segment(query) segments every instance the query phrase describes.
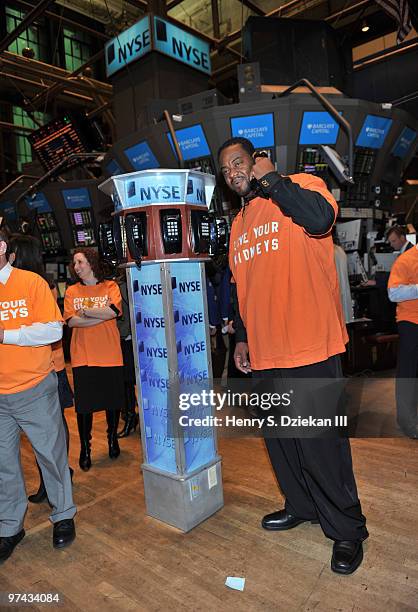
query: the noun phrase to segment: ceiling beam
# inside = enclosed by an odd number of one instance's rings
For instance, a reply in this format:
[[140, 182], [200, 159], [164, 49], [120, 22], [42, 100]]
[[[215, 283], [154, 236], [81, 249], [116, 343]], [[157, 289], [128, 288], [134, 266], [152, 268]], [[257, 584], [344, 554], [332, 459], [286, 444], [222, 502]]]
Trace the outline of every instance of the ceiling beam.
[[174, 8], [183, 2], [183, 0], [172, 0], [167, 2], [167, 11], [168, 11]]
[[214, 36], [216, 39], [220, 39], [220, 26], [219, 17], [218, 0], [211, 0], [212, 16], [213, 28]]
[[265, 11], [264, 11], [250, 0], [241, 0], [242, 4], [243, 4], [248, 8], [258, 15], [262, 16], [266, 15]]

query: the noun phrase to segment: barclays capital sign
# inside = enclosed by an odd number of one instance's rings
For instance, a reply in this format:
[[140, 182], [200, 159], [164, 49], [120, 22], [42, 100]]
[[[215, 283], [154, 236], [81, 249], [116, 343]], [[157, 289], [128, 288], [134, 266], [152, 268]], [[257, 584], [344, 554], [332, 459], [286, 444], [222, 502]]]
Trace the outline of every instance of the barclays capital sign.
[[169, 21], [153, 16], [147, 15], [138, 22], [105, 44], [106, 75], [111, 76], [129, 64], [139, 59], [151, 51], [155, 50], [200, 71], [211, 75], [210, 44], [176, 26]]

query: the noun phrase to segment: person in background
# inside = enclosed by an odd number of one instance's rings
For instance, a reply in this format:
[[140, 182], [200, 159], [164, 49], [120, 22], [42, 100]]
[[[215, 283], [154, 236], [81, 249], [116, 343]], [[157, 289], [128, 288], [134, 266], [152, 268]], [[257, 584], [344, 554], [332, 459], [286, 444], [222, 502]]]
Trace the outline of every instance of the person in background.
[[[43, 278], [49, 285], [55, 300], [57, 300], [57, 291], [54, 285], [51, 285], [47, 280], [44, 268], [42, 256], [42, 251], [40, 243], [36, 238], [28, 235], [18, 234], [13, 234], [10, 238], [10, 249], [9, 262], [13, 267], [34, 272]], [[53, 362], [58, 381], [58, 391], [66, 440], [67, 456], [69, 448], [69, 431], [67, 422], [65, 416], [65, 409], [73, 406], [73, 394], [68, 379], [66, 371], [61, 339], [51, 345]], [[39, 465], [37, 464], [40, 477], [40, 482], [37, 493], [28, 496], [30, 503], [41, 503], [47, 499], [47, 494]], [[71, 477], [73, 472], [70, 467]]]
[[336, 267], [339, 283], [341, 301], [343, 309], [344, 317], [346, 323], [353, 321], [354, 317], [352, 299], [349, 280], [347, 256], [345, 252], [339, 243], [337, 234], [334, 226], [332, 234], [334, 245], [334, 259]]
[[122, 311], [120, 290], [113, 280], [105, 280], [97, 251], [92, 248], [80, 248], [74, 252], [70, 268], [78, 281], [67, 289], [64, 299], [64, 319], [72, 330], [70, 350], [74, 384], [75, 405], [81, 447], [79, 461], [80, 468], [87, 472], [91, 467], [91, 435], [94, 412], [106, 410], [107, 430], [109, 457], [116, 460], [120, 453], [117, 435], [120, 411], [124, 403], [123, 361], [116, 319]]
[[[403, 227], [396, 225], [390, 228], [386, 233], [386, 238], [392, 249], [400, 255], [412, 248], [414, 245], [406, 239], [406, 231]], [[371, 279], [362, 284], [365, 286], [376, 286], [383, 289], [386, 293], [390, 272], [380, 272], [376, 274], [376, 279]]]
[[[232, 290], [237, 303], [235, 363], [243, 373], [249, 372], [264, 385], [284, 379], [339, 379], [342, 375], [339, 353], [344, 352], [347, 335], [343, 319], [331, 237], [330, 233], [337, 213], [337, 204], [321, 179], [306, 173], [281, 177], [267, 157], [259, 157], [249, 139], [231, 138], [220, 147], [218, 155], [220, 169], [228, 187], [244, 199], [242, 210], [235, 218], [231, 228], [229, 261], [233, 279]], [[334, 541], [330, 568], [338, 574], [352, 574], [364, 559], [362, 543], [368, 536], [353, 472], [349, 439], [336, 437], [294, 438], [270, 437], [265, 430], [265, 441], [272, 465], [286, 500], [284, 508], [264, 516], [261, 527], [271, 531], [281, 531], [294, 528], [304, 522], [319, 522], [325, 535]], [[305, 410], [310, 408], [310, 396], [305, 401]]]
[[53, 523], [53, 547], [62, 548], [72, 543], [76, 536], [73, 517], [77, 511], [73, 500], [64, 429], [57, 388], [57, 377], [53, 369], [51, 344], [62, 338], [62, 316], [45, 280], [33, 272], [13, 268], [8, 261], [9, 253], [8, 235], [0, 229], [0, 465], [0, 563], [6, 562], [25, 535], [23, 524], [27, 506], [27, 499], [20, 458], [20, 432], [24, 432], [32, 445], [41, 470], [52, 509], [50, 519]]
[[418, 367], [418, 247], [413, 247], [404, 251], [393, 264], [388, 283], [388, 289], [389, 299], [397, 304], [396, 314], [399, 338], [396, 390], [397, 416], [398, 424], [406, 436], [418, 440], [417, 406], [418, 402], [418, 387], [417, 383]]
[[117, 280], [121, 295], [122, 301], [122, 314], [117, 320], [117, 325], [119, 332], [124, 367], [123, 369], [124, 377], [125, 403], [121, 413], [125, 424], [122, 429], [118, 434], [118, 438], [128, 437], [133, 429], [134, 433], [139, 422], [139, 416], [136, 412], [136, 405], [137, 403], [135, 389], [136, 380], [135, 373], [135, 367], [132, 342], [129, 305], [126, 276], [126, 272], [122, 269], [120, 276]]

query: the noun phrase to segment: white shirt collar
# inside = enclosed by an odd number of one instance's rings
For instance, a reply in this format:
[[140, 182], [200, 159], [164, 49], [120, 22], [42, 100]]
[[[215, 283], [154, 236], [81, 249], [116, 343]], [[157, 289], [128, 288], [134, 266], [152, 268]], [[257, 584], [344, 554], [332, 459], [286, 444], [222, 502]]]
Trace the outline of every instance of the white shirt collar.
[[407, 241], [406, 241], [402, 248], [401, 248], [399, 253], [401, 254], [404, 253], [404, 252], [408, 246], [409, 242]]
[[0, 281], [4, 286], [8, 282], [10, 275], [13, 270], [13, 267], [9, 264], [11, 263], [7, 263], [0, 271]]

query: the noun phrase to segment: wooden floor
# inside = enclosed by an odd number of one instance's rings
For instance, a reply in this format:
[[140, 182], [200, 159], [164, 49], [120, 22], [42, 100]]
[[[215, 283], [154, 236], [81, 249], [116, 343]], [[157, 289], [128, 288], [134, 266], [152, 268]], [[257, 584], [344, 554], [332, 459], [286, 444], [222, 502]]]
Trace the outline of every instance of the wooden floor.
[[[53, 550], [51, 542], [52, 532], [47, 505], [30, 505], [25, 524], [27, 535], [8, 562], [0, 568], [0, 592], [59, 592], [64, 604], [59, 610], [78, 611], [139, 610], [150, 611], [215, 610], [252, 611], [399, 611], [418, 611], [418, 444], [406, 439], [361, 439], [353, 441], [353, 455], [360, 495], [370, 534], [365, 546], [365, 559], [360, 569], [350, 578], [332, 574], [329, 565], [332, 543], [324, 537], [318, 525], [304, 524], [286, 533], [269, 533], [259, 528], [262, 515], [279, 508], [282, 503], [262, 441], [258, 439], [225, 439], [220, 441], [223, 469], [225, 507], [187, 535], [146, 516], [140, 462], [141, 452], [138, 432], [121, 442], [122, 454], [116, 462], [108, 459], [103, 412], [94, 416], [93, 467], [87, 474], [78, 469], [78, 446], [74, 411], [70, 409], [68, 413], [72, 439], [69, 462], [74, 468], [74, 495], [79, 510], [76, 518], [77, 538], [70, 548], [60, 551]], [[22, 446], [22, 460], [29, 493], [37, 486], [37, 474], [31, 449], [25, 439]], [[226, 576], [246, 577], [245, 592], [233, 591], [224, 586]]]

